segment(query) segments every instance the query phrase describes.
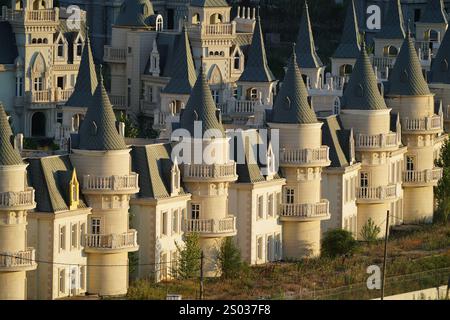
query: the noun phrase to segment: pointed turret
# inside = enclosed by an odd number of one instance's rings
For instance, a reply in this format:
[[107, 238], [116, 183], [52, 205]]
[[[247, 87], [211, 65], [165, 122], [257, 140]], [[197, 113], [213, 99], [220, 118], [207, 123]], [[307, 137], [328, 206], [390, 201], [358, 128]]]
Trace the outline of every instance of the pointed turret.
[[389, 95], [416, 96], [427, 95], [431, 94], [429, 88], [423, 76], [420, 62], [416, 52], [414, 44], [409, 31], [408, 31], [392, 72], [390, 73], [389, 80], [390, 86], [389, 91]]
[[207, 82], [203, 67], [201, 65], [198, 77], [186, 106], [181, 115], [180, 120], [180, 127], [186, 129], [193, 135], [194, 133], [194, 121], [202, 121], [202, 133], [210, 129], [216, 129], [223, 133], [224, 133], [224, 129], [217, 117], [217, 108], [212, 96], [210, 88]]
[[88, 32], [86, 32], [86, 39], [82, 54], [80, 65], [75, 86], [74, 91], [68, 100], [65, 105], [67, 106], [80, 107], [87, 107], [88, 102], [93, 96], [96, 89], [98, 85], [98, 81], [92, 52]]
[[178, 44], [176, 52], [176, 59], [174, 63], [172, 68], [173, 72], [170, 80], [166, 87], [164, 88], [163, 93], [168, 94], [184, 94], [189, 95], [196, 81], [196, 74], [195, 67], [189, 40], [187, 31], [184, 25], [182, 34], [180, 35]]
[[308, 93], [298, 66], [296, 53], [294, 46], [293, 51], [288, 67], [287, 72], [280, 90], [276, 98], [273, 109], [273, 113], [271, 122], [276, 123], [307, 124], [310, 123], [317, 123], [318, 121], [314, 111], [308, 101]]
[[447, 31], [443, 39], [436, 57], [432, 62], [431, 71], [431, 83], [439, 83], [450, 84], [450, 30]]
[[147, 27], [148, 23], [147, 18], [154, 15], [154, 11], [152, 3], [148, 0], [124, 0], [122, 4], [115, 24], [118, 26], [137, 27]]
[[302, 11], [303, 12], [300, 24], [299, 32], [297, 40], [298, 45], [296, 51], [298, 66], [301, 68], [317, 68], [323, 66], [323, 64], [316, 52], [313, 34], [310, 19], [308, 5], [306, 0]]
[[265, 46], [264, 41], [259, 12], [259, 8], [258, 10], [255, 28], [253, 35], [252, 42], [251, 46], [249, 50], [247, 63], [245, 69], [240, 78], [239, 81], [246, 82], [271, 82], [276, 80], [268, 65]]
[[352, 0], [348, 6], [341, 41], [332, 58], [352, 58], [356, 59], [359, 55], [360, 49], [360, 36], [358, 22], [355, 7], [354, 0]]
[[227, 7], [229, 6], [226, 0], [192, 0], [191, 2], [191, 6], [200, 7]]
[[85, 119], [82, 123], [79, 133], [80, 142], [79, 145], [79, 149], [86, 150], [119, 150], [126, 149], [124, 138], [120, 135], [116, 126], [116, 118], [114, 114], [112, 106], [104, 86], [102, 72], [100, 68], [99, 75], [99, 82], [93, 97], [89, 100], [88, 108]]
[[383, 19], [382, 27], [379, 33], [374, 37], [381, 39], [404, 39], [405, 37], [404, 20], [400, 2], [400, 0], [390, 0], [388, 3], [388, 7]]
[[15, 149], [12, 143], [13, 135], [8, 119], [7, 115], [2, 104], [0, 102], [0, 166], [19, 165], [23, 164], [22, 159], [17, 149]]
[[443, 0], [428, 0], [425, 9], [424, 13], [420, 20], [421, 23], [442, 23], [446, 24], [448, 23], [448, 19], [447, 14], [445, 11]]
[[375, 74], [366, 50], [365, 41], [363, 44], [360, 53], [353, 70], [352, 74], [344, 92], [342, 109], [367, 110], [378, 110], [387, 109], [385, 102], [379, 91]]

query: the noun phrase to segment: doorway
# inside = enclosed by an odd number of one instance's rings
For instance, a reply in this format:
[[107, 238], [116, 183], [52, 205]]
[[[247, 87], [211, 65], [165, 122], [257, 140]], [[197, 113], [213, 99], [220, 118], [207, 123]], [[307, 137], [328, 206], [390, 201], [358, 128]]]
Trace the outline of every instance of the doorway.
[[33, 114], [32, 119], [31, 128], [32, 126], [31, 134], [32, 136], [41, 137], [45, 137], [46, 135], [46, 118], [43, 112], [37, 112]]

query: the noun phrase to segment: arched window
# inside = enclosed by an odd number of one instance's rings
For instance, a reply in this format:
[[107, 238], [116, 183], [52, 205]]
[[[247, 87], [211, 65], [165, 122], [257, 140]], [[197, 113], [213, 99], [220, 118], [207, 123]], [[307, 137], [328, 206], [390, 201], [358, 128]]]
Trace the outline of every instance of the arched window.
[[388, 46], [384, 47], [384, 56], [389, 57], [396, 57], [398, 54], [398, 49], [394, 46]]
[[64, 43], [62, 39], [61, 38], [58, 42], [57, 49], [57, 56], [60, 57], [64, 57]]
[[156, 19], [156, 31], [162, 31], [163, 29], [163, 20], [162, 16], [159, 15]]
[[40, 44], [42, 43], [42, 39], [40, 38], [38, 38], [37, 43]]
[[249, 88], [247, 92], [247, 96], [248, 100], [254, 101], [258, 100], [258, 90], [255, 88]]
[[32, 44], [36, 44], [37, 43], [37, 39], [35, 38], [32, 39]]
[[341, 106], [341, 105], [339, 97], [336, 97], [334, 101], [333, 108], [333, 112], [335, 115], [339, 115], [340, 114]]
[[439, 41], [439, 33], [435, 30], [430, 29], [425, 32], [425, 39], [428, 41], [435, 42]]
[[201, 14], [197, 13], [193, 15], [192, 18], [192, 25], [193, 23], [195, 25], [200, 24], [200, 15]]
[[79, 58], [82, 54], [82, 50], [83, 44], [81, 39], [82, 38], [78, 39], [78, 41], [76, 45], [76, 54]]
[[44, 38], [43, 41], [44, 44], [47, 44], [48, 43], [48, 39], [46, 38]]
[[210, 16], [210, 24], [218, 24], [223, 22], [223, 17], [222, 15], [218, 13], [215, 13]]
[[352, 69], [353, 69], [352, 65], [347, 64], [340, 66], [340, 76], [346, 76], [351, 74], [352, 73]]
[[236, 52], [236, 54], [234, 56], [234, 69], [239, 70], [240, 68], [240, 56], [238, 52]]
[[219, 56], [219, 52], [217, 51], [215, 51], [214, 55], [217, 56]]

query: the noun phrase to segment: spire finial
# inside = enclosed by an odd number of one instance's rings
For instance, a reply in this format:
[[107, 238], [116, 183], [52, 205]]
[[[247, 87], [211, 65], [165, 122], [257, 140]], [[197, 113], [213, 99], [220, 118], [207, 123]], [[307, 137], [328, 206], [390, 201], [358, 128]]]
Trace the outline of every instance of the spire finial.
[[103, 64], [99, 64], [99, 82], [102, 86], [103, 84], [103, 80], [104, 82], [103, 75]]
[[257, 8], [257, 14], [256, 19], [259, 20], [260, 20], [260, 5], [258, 5]]

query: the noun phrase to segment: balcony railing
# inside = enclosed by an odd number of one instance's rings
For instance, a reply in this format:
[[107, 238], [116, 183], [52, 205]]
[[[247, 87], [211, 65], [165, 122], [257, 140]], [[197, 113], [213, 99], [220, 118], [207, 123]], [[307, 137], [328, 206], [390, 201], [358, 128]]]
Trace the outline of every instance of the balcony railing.
[[35, 249], [31, 248], [25, 249], [27, 250], [16, 252], [0, 252], [0, 268], [14, 268], [27, 267], [31, 267], [36, 265], [35, 258]]
[[27, 189], [27, 190], [19, 192], [4, 192], [0, 193], [0, 207], [4, 207], [25, 206], [32, 206], [35, 204], [34, 200], [35, 194], [35, 190], [31, 188]]
[[393, 185], [374, 187], [357, 187], [356, 193], [358, 200], [369, 201], [381, 201], [385, 200], [394, 199], [398, 196], [397, 193], [397, 185]]
[[402, 126], [403, 130], [408, 131], [418, 131], [435, 130], [439, 130], [443, 128], [443, 122], [441, 116], [437, 115], [434, 115], [429, 117], [416, 119], [403, 119], [402, 122]]
[[125, 48], [120, 48], [109, 46], [105, 46], [104, 49], [104, 61], [109, 62], [124, 63], [126, 62], [127, 54], [127, 49]]
[[106, 234], [108, 235], [100, 234], [89, 234], [85, 235], [85, 241], [84, 243], [85, 247], [95, 249], [120, 249], [133, 248], [138, 246], [137, 241], [137, 230], [128, 230], [130, 231], [120, 234]]
[[356, 148], [366, 149], [387, 148], [391, 148], [396, 147], [399, 145], [397, 133], [390, 133], [386, 134], [370, 135], [362, 134], [358, 134], [356, 138]]
[[236, 25], [233, 23], [220, 23], [216, 24], [206, 24], [192, 25], [190, 30], [204, 36], [230, 36], [235, 34], [236, 32]]
[[126, 175], [118, 176], [120, 175], [108, 176], [99, 176], [87, 175], [83, 177], [83, 189], [93, 191], [116, 191], [133, 190], [138, 188], [138, 174], [134, 173], [129, 174], [131, 175]]
[[217, 179], [221, 178], [230, 179], [236, 178], [236, 162], [232, 162], [227, 164], [214, 164], [210, 165], [202, 164], [184, 164], [184, 178]]
[[255, 111], [255, 106], [258, 102], [259, 101], [243, 100], [236, 100], [234, 101], [230, 101], [230, 106], [228, 110], [228, 111], [232, 113], [245, 114], [253, 114]]
[[280, 215], [281, 217], [316, 218], [323, 217], [329, 215], [329, 200], [321, 200], [320, 202], [316, 203], [292, 204], [287, 204], [285, 203], [281, 204], [281, 208]]
[[430, 169], [421, 171], [412, 171], [408, 170], [403, 172], [403, 182], [407, 184], [412, 184], [431, 183], [435, 183], [439, 181], [442, 177], [443, 172], [442, 168], [432, 168], [434, 169]]
[[316, 164], [314, 163], [321, 164], [326, 164], [329, 160], [329, 146], [323, 146], [315, 149], [293, 149], [295, 150], [284, 149], [280, 151], [280, 163], [285, 164]]
[[236, 231], [236, 217], [228, 217], [221, 219], [186, 219], [184, 222], [184, 232], [205, 233], [230, 233]]
[[126, 106], [126, 100], [125, 96], [121, 95], [108, 95], [111, 103], [114, 106], [112, 107], [121, 108], [125, 108]]
[[18, 10], [10, 9], [5, 6], [2, 9], [2, 13], [1, 20], [7, 21], [30, 22], [57, 22], [59, 19], [59, 8], [50, 9], [30, 10]]
[[67, 89], [55, 88], [57, 89], [53, 89], [33, 91], [28, 92], [29, 100], [32, 103], [45, 103], [60, 102], [64, 102], [68, 100], [72, 94], [74, 90], [73, 88]]

